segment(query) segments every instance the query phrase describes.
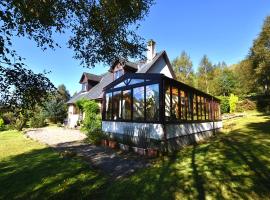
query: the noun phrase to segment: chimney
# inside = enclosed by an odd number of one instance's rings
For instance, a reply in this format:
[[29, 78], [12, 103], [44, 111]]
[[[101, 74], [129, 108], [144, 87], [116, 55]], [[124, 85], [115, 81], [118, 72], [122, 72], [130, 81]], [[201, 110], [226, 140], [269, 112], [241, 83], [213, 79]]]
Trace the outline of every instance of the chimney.
[[155, 44], [156, 44], [154, 40], [152, 40], [152, 39], [148, 41], [147, 50], [147, 63], [153, 61], [151, 60], [155, 57], [156, 53], [155, 48]]

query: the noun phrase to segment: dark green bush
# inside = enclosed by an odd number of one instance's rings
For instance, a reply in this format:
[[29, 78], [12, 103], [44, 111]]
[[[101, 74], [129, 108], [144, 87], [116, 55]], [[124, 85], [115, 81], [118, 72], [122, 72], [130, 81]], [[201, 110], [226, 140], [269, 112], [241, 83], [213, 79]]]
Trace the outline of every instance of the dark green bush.
[[256, 103], [253, 102], [253, 101], [246, 99], [243, 100], [238, 102], [236, 106], [236, 111], [238, 112], [242, 112], [251, 110], [255, 110], [256, 108]]
[[229, 113], [230, 110], [229, 97], [225, 96], [219, 96], [218, 98], [221, 100], [220, 105], [221, 113]]
[[45, 126], [46, 124], [45, 120], [45, 116], [41, 113], [37, 113], [37, 114], [30, 118], [29, 122], [29, 126], [32, 128], [40, 128]]
[[256, 97], [257, 103], [257, 108], [260, 112], [269, 113], [270, 113], [270, 96], [268, 95], [260, 95], [262, 96], [258, 96]]
[[97, 102], [90, 100], [83, 99], [79, 101], [75, 104], [84, 112], [85, 115], [83, 120], [82, 129], [87, 135], [90, 142], [95, 144], [100, 143], [101, 139], [105, 138], [104, 137], [104, 135], [101, 129], [101, 120], [100, 109]]

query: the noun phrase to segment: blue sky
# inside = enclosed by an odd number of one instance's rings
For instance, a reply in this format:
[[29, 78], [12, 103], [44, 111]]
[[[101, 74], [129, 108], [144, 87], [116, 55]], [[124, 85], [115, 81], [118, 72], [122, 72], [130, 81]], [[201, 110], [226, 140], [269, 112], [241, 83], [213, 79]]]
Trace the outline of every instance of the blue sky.
[[[184, 50], [189, 54], [193, 62], [194, 69], [196, 69], [201, 58], [205, 53], [213, 63], [224, 61], [229, 64], [233, 64], [238, 62], [246, 56], [253, 41], [259, 33], [265, 17], [270, 14], [270, 6], [269, 1], [265, 0], [173, 0], [156, 0], [155, 5], [151, 7], [149, 15], [141, 22], [141, 26], [138, 33], [146, 39], [154, 39], [157, 44], [157, 51], [166, 50], [171, 61]], [[52, 50], [43, 51], [36, 47], [35, 43], [26, 39], [20, 38], [15, 40], [14, 46], [18, 53], [26, 59], [26, 64], [36, 72], [42, 72], [43, 70], [52, 71], [48, 76], [56, 86], [63, 83], [66, 85], [71, 94], [80, 90], [80, 86], [78, 82], [83, 71], [100, 74], [107, 71], [108, 67], [99, 65], [92, 69], [83, 68], [78, 61], [72, 58], [73, 54], [72, 50], [66, 48], [65, 43], [68, 37], [62, 36], [56, 40], [63, 46], [54, 51]]]

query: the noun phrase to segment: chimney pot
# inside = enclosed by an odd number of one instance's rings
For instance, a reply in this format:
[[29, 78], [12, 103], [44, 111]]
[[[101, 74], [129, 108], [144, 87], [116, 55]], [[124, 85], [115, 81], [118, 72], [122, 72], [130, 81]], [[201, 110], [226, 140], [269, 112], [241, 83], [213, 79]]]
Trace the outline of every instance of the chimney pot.
[[154, 40], [153, 41], [152, 39], [148, 41], [147, 50], [147, 62], [151, 62], [153, 58], [154, 58], [156, 54], [155, 45], [156, 44]]

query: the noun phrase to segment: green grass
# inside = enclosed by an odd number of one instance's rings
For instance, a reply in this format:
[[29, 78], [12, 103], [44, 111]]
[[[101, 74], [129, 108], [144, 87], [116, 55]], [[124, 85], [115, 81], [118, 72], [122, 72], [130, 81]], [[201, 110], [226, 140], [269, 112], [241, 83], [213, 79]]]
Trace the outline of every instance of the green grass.
[[189, 146], [171, 156], [158, 159], [153, 167], [141, 170], [129, 177], [111, 182], [108, 178], [91, 168], [80, 159], [72, 158], [61, 158], [58, 154], [45, 146], [25, 138], [20, 132], [12, 131], [0, 132], [0, 199], [68, 199], [174, 199], [270, 199], [270, 117], [252, 111], [247, 117], [225, 121], [224, 125], [228, 129], [202, 144]]
[[143, 170], [129, 178], [114, 183], [108, 190], [106, 195], [108, 199], [191, 199], [270, 199], [270, 117], [255, 113], [250, 113], [247, 117], [224, 122], [226, 127], [231, 123], [230, 132], [221, 133], [204, 144], [190, 146], [185, 148], [171, 157], [162, 159], [153, 167], [149, 169]]
[[89, 165], [79, 159], [73, 158], [63, 158], [51, 149], [45, 146], [24, 137], [20, 132], [14, 131], [6, 131], [4, 132], [0, 132], [0, 173], [0, 199], [68, 199], [97, 198], [101, 195], [100, 190], [106, 182], [106, 178], [95, 171], [89, 168]]

